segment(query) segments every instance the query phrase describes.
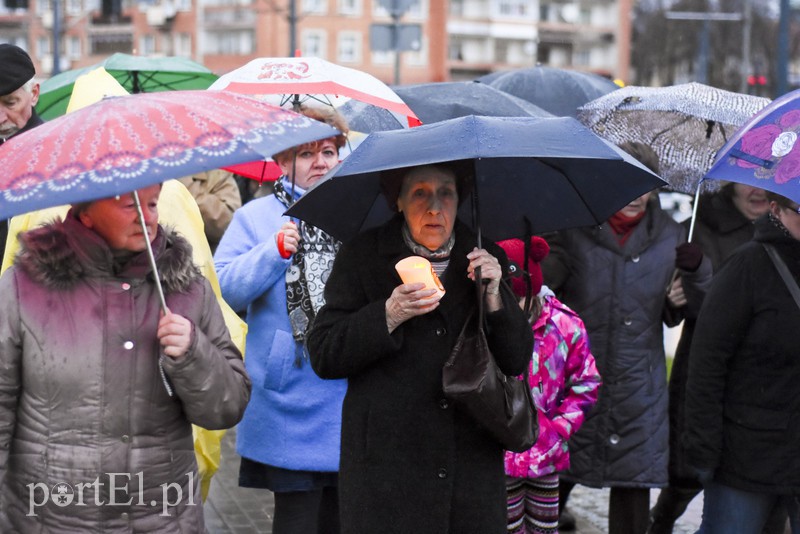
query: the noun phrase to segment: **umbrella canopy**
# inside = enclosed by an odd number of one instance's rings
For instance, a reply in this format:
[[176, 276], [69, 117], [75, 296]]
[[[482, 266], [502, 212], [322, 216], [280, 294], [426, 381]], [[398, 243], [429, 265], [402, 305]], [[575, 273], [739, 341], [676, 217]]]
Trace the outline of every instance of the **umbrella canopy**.
[[[631, 157], [594, 134], [573, 118], [493, 117], [468, 116], [406, 129], [373, 133], [322, 181], [299, 200], [287, 213], [309, 222], [345, 242], [360, 232], [383, 223], [393, 215], [379, 190], [381, 171], [447, 161], [469, 160], [474, 167], [476, 182], [472, 194], [480, 197], [478, 217], [481, 231], [494, 240], [523, 236], [529, 230], [536, 233], [601, 223], [633, 199], [657, 187], [664, 185], [663, 181]], [[469, 202], [463, 202], [458, 216], [474, 228]]]
[[406, 102], [424, 124], [471, 115], [490, 116], [543, 117], [552, 115], [530, 102], [494, 88], [492, 86], [477, 82], [463, 81], [465, 82], [438, 82], [394, 87], [395, 92]]
[[174, 91], [114, 97], [106, 99], [48, 122], [34, 129], [9, 139], [0, 149], [3, 166], [0, 172], [0, 218], [57, 205], [112, 197], [169, 179], [257, 159], [299, 144], [335, 135], [338, 131], [320, 122], [242, 95], [207, 91]]
[[719, 89], [698, 83], [689, 83], [659, 88], [627, 86], [590, 102], [579, 108], [578, 119], [600, 136], [616, 144], [628, 141], [644, 143], [652, 148], [659, 157], [660, 173], [672, 190], [691, 194], [695, 192], [700, 180], [710, 167], [716, 153], [740, 125], [769, 103], [768, 99]]
[[351, 99], [338, 108], [339, 113], [346, 119], [349, 127], [360, 132], [369, 133], [376, 131], [380, 131], [400, 129], [409, 127], [407, 120], [402, 116], [380, 107], [353, 99]]
[[[501, 75], [488, 75], [488, 84], [495, 88], [523, 99], [557, 116], [576, 116], [578, 107], [588, 102], [618, 89], [617, 85], [611, 80], [595, 74], [543, 66], [508, 71]], [[477, 81], [483, 81], [482, 77]]]
[[281, 95], [277, 103], [282, 106], [291, 102], [297, 96], [301, 103], [311, 104], [318, 102], [338, 107], [350, 99], [354, 99], [383, 108], [406, 117], [410, 125], [415, 125], [419, 122], [413, 111], [385, 84], [370, 74], [358, 70], [345, 67], [314, 57], [278, 57], [256, 59], [220, 77], [210, 88], [214, 90], [226, 90], [255, 95]]
[[800, 203], [800, 146], [797, 142], [800, 131], [800, 90], [796, 90], [777, 99], [765, 107], [746, 122], [719, 151], [713, 164], [703, 180], [723, 180], [741, 183], [768, 190]]
[[[220, 77], [209, 89], [230, 91], [265, 97], [273, 96], [272, 102], [279, 106], [318, 105], [329, 105], [336, 108], [353, 99], [385, 109], [402, 117], [404, 122], [413, 126], [420, 123], [411, 109], [385, 84], [371, 75], [361, 71], [345, 67], [314, 57], [278, 57], [256, 59]], [[274, 167], [267, 161], [260, 165], [256, 162], [241, 166], [226, 167], [229, 171], [251, 178], [261, 180], [274, 173]]]
[[152, 92], [179, 90], [206, 89], [219, 77], [202, 65], [182, 57], [147, 57], [116, 53], [97, 64], [87, 67], [63, 72], [47, 80], [41, 84], [39, 101], [36, 107], [37, 112], [43, 119], [48, 120], [64, 114], [76, 80], [82, 75], [101, 67], [114, 77], [129, 93]]

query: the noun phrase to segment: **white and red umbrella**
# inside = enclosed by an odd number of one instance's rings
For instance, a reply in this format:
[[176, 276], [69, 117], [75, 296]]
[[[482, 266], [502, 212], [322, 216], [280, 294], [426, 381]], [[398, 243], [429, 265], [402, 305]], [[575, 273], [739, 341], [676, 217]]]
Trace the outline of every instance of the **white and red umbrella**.
[[[399, 122], [410, 127], [421, 125], [420, 121], [408, 105], [387, 85], [368, 73], [336, 64], [316, 57], [274, 57], [256, 59], [222, 76], [210, 86], [208, 90], [224, 90], [252, 95], [280, 106], [292, 106], [296, 110], [301, 105], [315, 106], [326, 105], [337, 108], [352, 100], [370, 104], [387, 110], [397, 117]], [[275, 163], [268, 159], [225, 168], [236, 174], [261, 181], [277, 179], [280, 175], [280, 170]]]
[[292, 102], [296, 96], [304, 103], [310, 100], [314, 100], [338, 107], [351, 99], [357, 100], [383, 108], [405, 117], [410, 127], [421, 124], [414, 113], [393, 90], [377, 78], [365, 72], [343, 66], [315, 57], [275, 57], [256, 59], [222, 76], [209, 87], [210, 90], [225, 90], [254, 95], [283, 95], [280, 105]]

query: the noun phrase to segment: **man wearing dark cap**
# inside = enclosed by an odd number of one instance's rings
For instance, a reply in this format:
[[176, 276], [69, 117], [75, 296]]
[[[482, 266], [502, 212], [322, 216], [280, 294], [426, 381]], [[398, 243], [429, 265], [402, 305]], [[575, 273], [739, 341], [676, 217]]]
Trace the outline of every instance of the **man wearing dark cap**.
[[[4, 144], [6, 140], [17, 134], [33, 128], [43, 123], [34, 110], [39, 96], [39, 84], [34, 81], [35, 71], [31, 58], [23, 49], [11, 44], [0, 44], [0, 145]], [[8, 230], [7, 220], [1, 220], [0, 225], [0, 253], [4, 249]], [[0, 160], [2, 160], [2, 150], [0, 150]]]

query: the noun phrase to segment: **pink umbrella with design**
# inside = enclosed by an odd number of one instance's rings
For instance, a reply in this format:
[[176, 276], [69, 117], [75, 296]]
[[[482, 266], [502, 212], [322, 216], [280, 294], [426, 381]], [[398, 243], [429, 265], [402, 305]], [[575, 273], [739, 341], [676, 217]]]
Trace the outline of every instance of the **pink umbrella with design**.
[[55, 119], [9, 140], [0, 147], [0, 218], [54, 206], [112, 197], [134, 191], [166, 180], [261, 158], [297, 145], [337, 135], [338, 130], [302, 115], [236, 93], [200, 91], [173, 91], [112, 97]]

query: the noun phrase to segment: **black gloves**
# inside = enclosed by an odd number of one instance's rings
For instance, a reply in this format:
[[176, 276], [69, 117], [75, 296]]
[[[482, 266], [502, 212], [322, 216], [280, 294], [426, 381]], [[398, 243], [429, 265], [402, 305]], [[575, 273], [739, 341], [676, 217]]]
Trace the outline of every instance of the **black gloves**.
[[695, 272], [699, 267], [702, 261], [703, 253], [700, 247], [692, 243], [685, 243], [676, 247], [676, 255], [675, 266], [679, 269], [689, 272]]

